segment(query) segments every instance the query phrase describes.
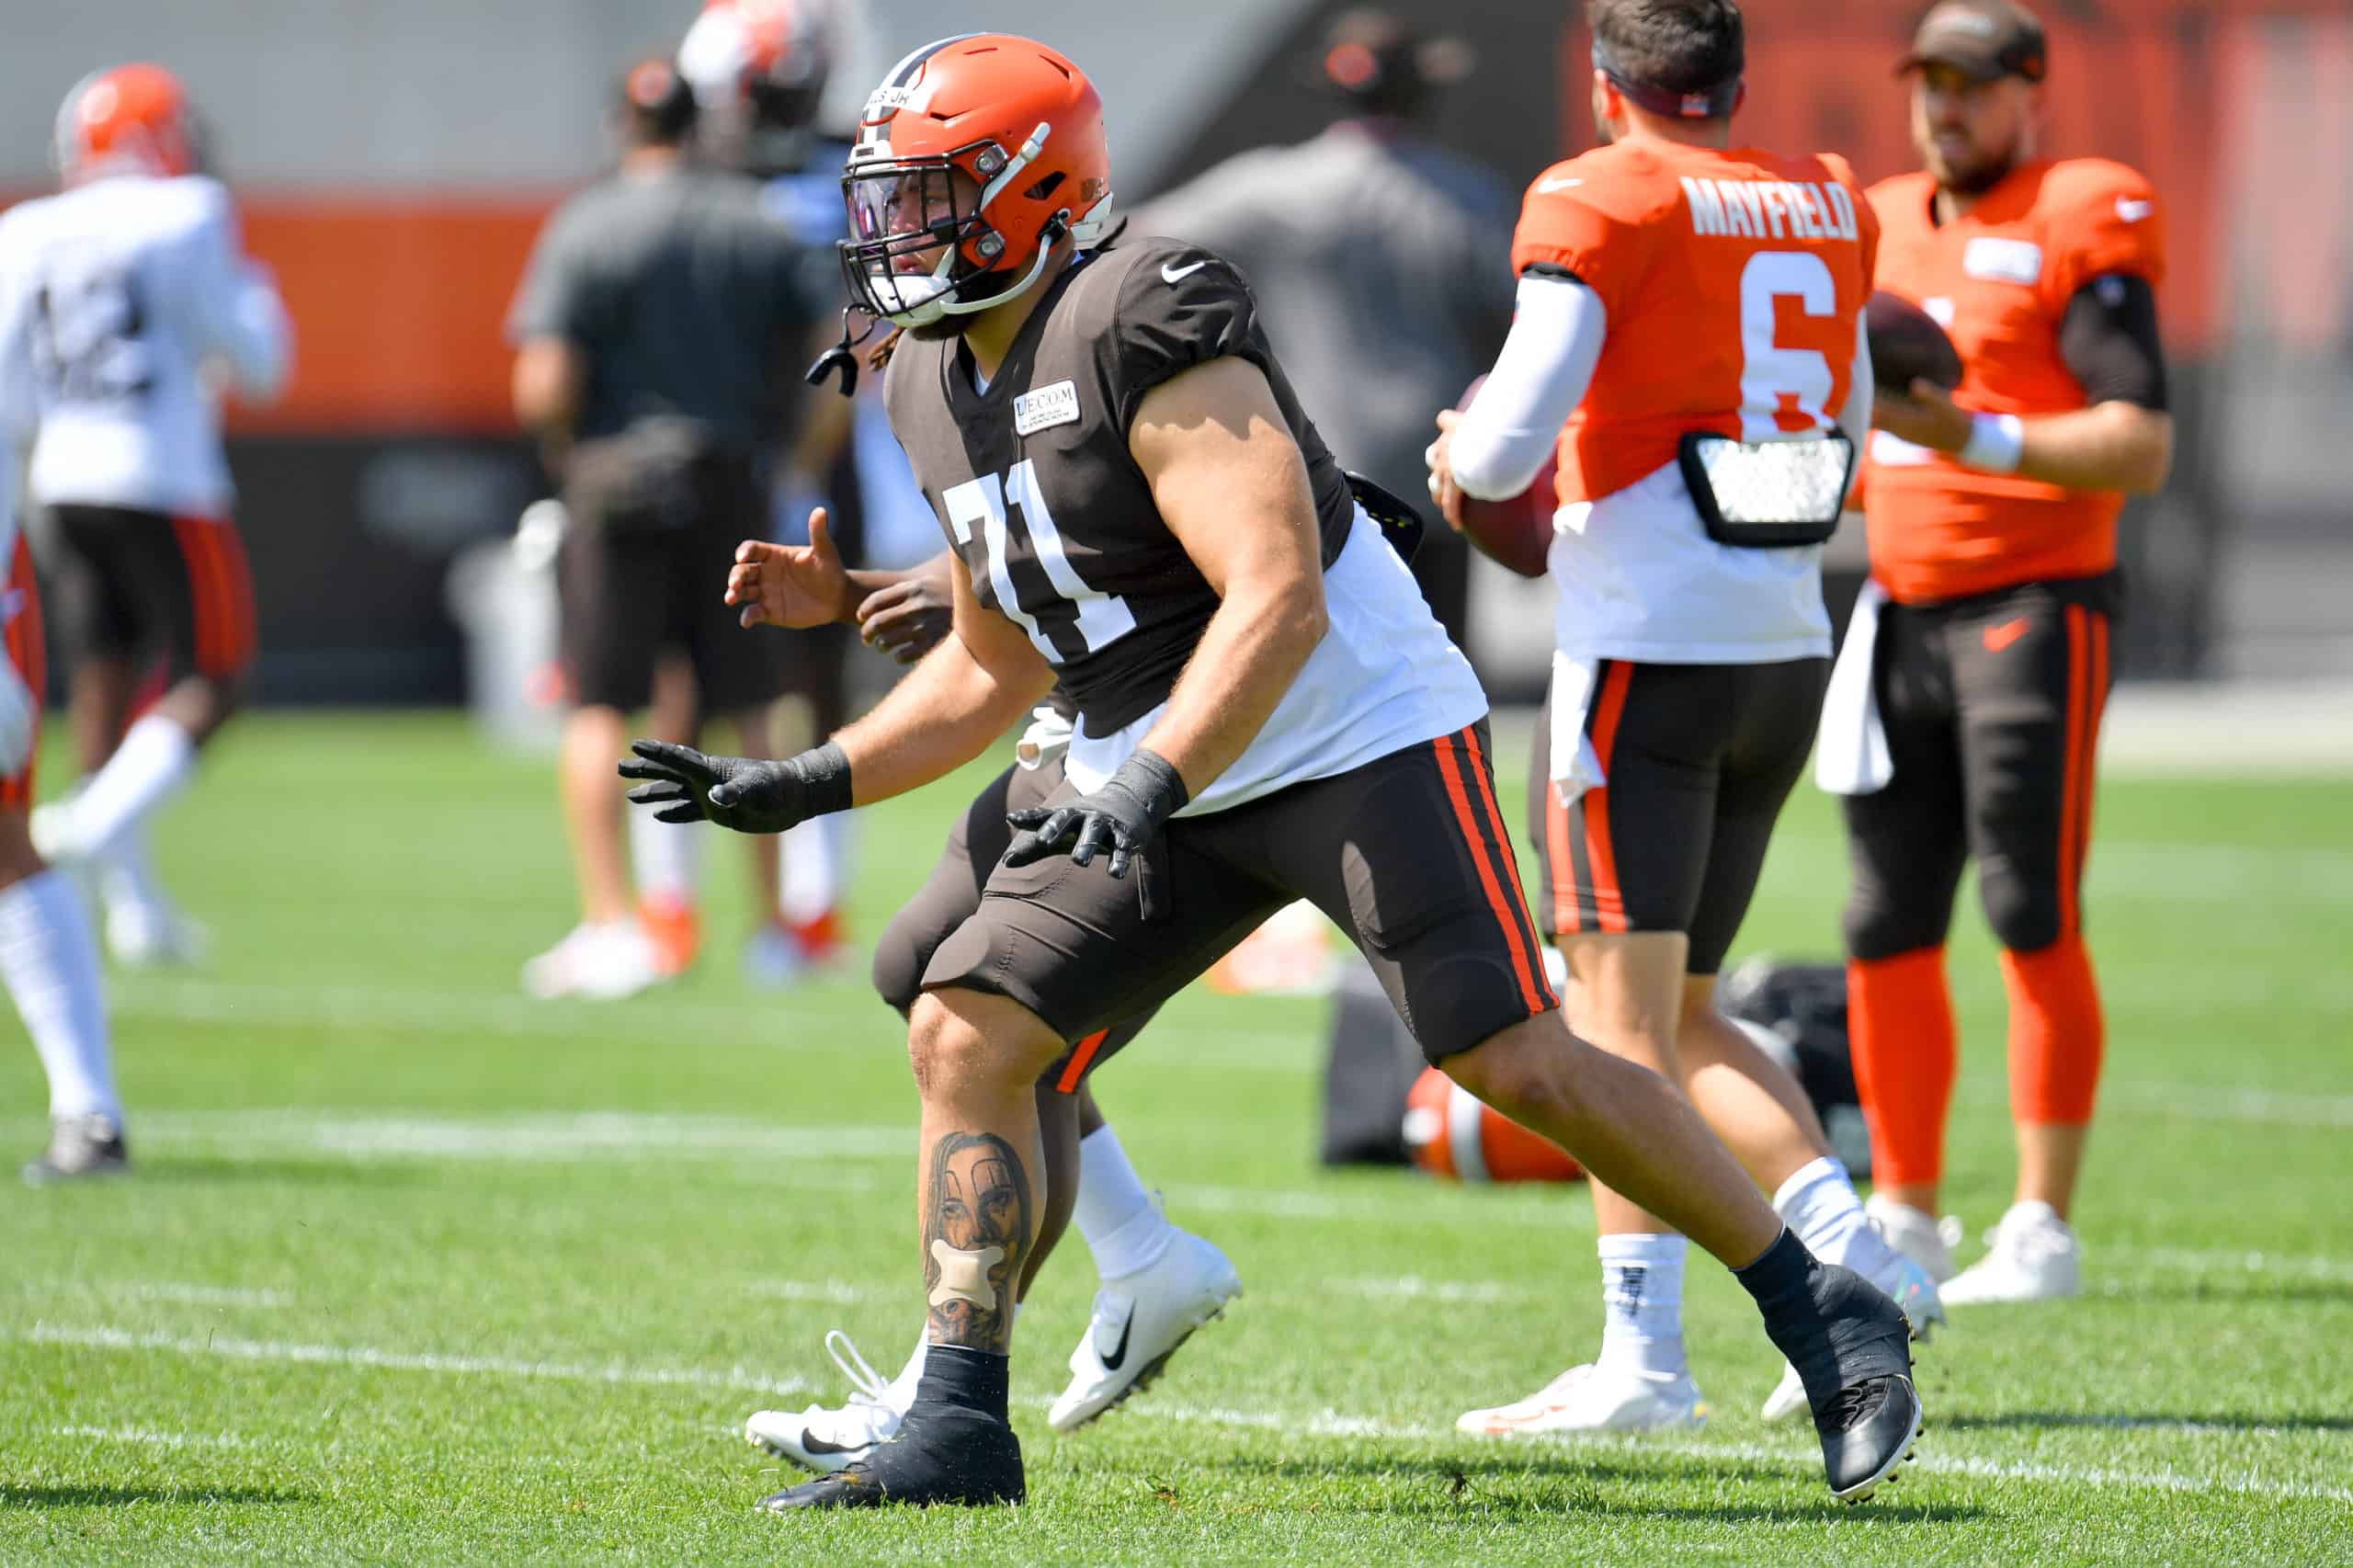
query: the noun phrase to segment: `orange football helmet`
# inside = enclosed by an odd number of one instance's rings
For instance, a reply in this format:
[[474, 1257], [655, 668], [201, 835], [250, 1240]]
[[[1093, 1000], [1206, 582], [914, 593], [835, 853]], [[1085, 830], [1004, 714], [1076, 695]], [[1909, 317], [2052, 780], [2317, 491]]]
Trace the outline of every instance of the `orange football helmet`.
[[60, 176], [70, 184], [128, 169], [163, 177], [193, 173], [199, 163], [199, 133], [190, 100], [175, 74], [153, 63], [133, 63], [95, 73], [75, 85], [61, 107], [54, 130], [54, 153]]
[[1111, 223], [1112, 197], [1100, 96], [1084, 73], [1058, 52], [1029, 40], [1000, 34], [972, 34], [937, 41], [904, 58], [869, 97], [842, 180], [851, 234], [840, 246], [852, 299], [872, 314], [905, 328], [985, 309], [1029, 288], [1064, 239], [1082, 248], [1097, 241]]

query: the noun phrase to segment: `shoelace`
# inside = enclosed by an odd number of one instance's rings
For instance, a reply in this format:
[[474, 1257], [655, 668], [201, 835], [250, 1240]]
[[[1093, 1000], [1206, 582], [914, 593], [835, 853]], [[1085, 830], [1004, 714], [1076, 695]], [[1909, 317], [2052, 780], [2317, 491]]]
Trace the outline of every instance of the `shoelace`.
[[886, 1404], [889, 1384], [862, 1355], [848, 1335], [836, 1327], [828, 1331], [824, 1341], [825, 1348], [853, 1389], [849, 1403], [880, 1406]]

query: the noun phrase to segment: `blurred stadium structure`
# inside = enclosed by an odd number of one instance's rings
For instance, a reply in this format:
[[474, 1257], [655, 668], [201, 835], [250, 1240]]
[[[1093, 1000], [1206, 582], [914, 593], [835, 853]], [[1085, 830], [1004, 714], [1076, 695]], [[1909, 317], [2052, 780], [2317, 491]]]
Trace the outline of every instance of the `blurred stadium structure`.
[[[89, 0], [40, 9], [0, 56], [0, 202], [46, 189], [49, 121], [68, 85], [94, 66], [149, 57], [180, 71], [210, 120], [222, 170], [239, 195], [252, 247], [277, 268], [297, 323], [300, 353], [290, 397], [267, 414], [237, 413], [233, 452], [261, 600], [264, 696], [279, 700], [451, 700], [463, 690], [460, 639], [444, 604], [447, 562], [466, 543], [507, 532], [543, 483], [509, 415], [501, 318], [545, 210], [608, 156], [600, 113], [614, 72], [629, 58], [675, 43], [696, 10], [692, 0], [347, 0], [329, 7], [272, 0]], [[2353, 8], [2341, 0], [2041, 0], [2053, 42], [2052, 151], [2111, 155], [2145, 169], [2172, 203], [2174, 270], [2163, 295], [2182, 441], [2173, 483], [2126, 531], [2135, 590], [2123, 665], [2143, 676], [2352, 676], [2353, 526], [2342, 454], [2353, 449]], [[1071, 51], [1104, 85], [1129, 203], [1246, 146], [1309, 136], [1331, 117], [1308, 58], [1337, 5], [1324, 0], [1191, 0], [1183, 7], [1028, 0], [985, 16], [943, 0], [867, 0], [828, 101], [838, 120], [898, 53], [938, 34], [992, 24], [1037, 34]], [[1750, 140], [1847, 153], [1868, 179], [1909, 168], [1903, 89], [1890, 71], [1918, 7], [1900, 0], [1750, 0]], [[1587, 140], [1586, 39], [1570, 0], [1392, 0], [1390, 10], [1475, 48], [1478, 69], [1438, 119], [1440, 139], [1519, 181]], [[1516, 626], [1540, 654], [1543, 620], [1490, 581], [1495, 612], [1474, 644], [1494, 673], [1508, 676]], [[1433, 409], [1460, 389], [1430, 388]]]

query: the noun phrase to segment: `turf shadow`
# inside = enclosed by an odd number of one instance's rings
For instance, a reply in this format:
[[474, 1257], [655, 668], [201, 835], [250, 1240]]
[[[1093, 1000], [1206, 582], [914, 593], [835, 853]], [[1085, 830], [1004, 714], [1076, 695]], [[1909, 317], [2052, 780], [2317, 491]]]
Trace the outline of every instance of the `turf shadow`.
[[[1984, 1510], [1971, 1505], [1896, 1503], [1884, 1492], [1857, 1513], [1826, 1495], [1802, 1505], [1717, 1503], [1689, 1504], [1641, 1501], [1610, 1493], [1611, 1484], [1643, 1485], [1676, 1479], [1659, 1469], [1602, 1458], [1552, 1464], [1501, 1457], [1466, 1460], [1372, 1456], [1287, 1460], [1233, 1454], [1210, 1461], [1214, 1468], [1306, 1484], [1340, 1475], [1400, 1477], [1422, 1482], [1406, 1494], [1366, 1506], [1361, 1512], [1394, 1517], [1456, 1517], [1471, 1510], [1488, 1515], [1558, 1517], [1563, 1511], [1619, 1517], [1706, 1520], [1723, 1523], [1787, 1522], [1857, 1517], [1893, 1524], [1946, 1524], [1983, 1517]], [[1793, 1477], [1789, 1468], [1711, 1460], [1706, 1468], [1710, 1477], [1785, 1487]]]
[[2249, 1433], [2266, 1431], [2341, 1433], [2353, 1432], [2353, 1415], [2297, 1414], [2277, 1415], [2167, 1413], [2069, 1413], [2024, 1411], [1988, 1415], [1939, 1415], [1936, 1425], [1948, 1429], [2083, 1428], [2121, 1430], [2204, 1430]]
[[253, 1487], [165, 1486], [20, 1485], [0, 1483], [0, 1508], [35, 1509], [124, 1506], [140, 1504], [196, 1505], [302, 1504], [316, 1501], [310, 1494]]

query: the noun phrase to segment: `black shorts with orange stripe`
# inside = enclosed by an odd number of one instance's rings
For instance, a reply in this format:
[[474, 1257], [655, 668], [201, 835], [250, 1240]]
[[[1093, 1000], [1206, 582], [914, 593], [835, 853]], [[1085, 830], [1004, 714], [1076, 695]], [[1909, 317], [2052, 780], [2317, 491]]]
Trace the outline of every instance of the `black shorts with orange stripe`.
[[[1063, 756], [1058, 752], [1036, 767], [1010, 767], [982, 790], [951, 829], [948, 842], [922, 887], [895, 915], [878, 941], [872, 969], [873, 984], [884, 1001], [904, 1017], [921, 992], [925, 973], [938, 946], [979, 910], [983, 888], [1012, 841], [1007, 813], [1043, 803], [1063, 786]], [[1049, 1069], [1044, 1079], [1063, 1093], [1074, 1093], [1093, 1069], [1112, 1057], [1138, 1035], [1157, 1010], [1156, 1002], [1140, 1013], [1073, 1041], [1069, 1052]]]
[[1809, 659], [1758, 665], [1676, 665], [1603, 661], [1584, 730], [1601, 763], [1606, 781], [1564, 805], [1551, 779], [1551, 700], [1539, 724], [1529, 782], [1530, 833], [1539, 848], [1539, 912], [1547, 937], [1618, 933], [1685, 933], [1688, 937], [1687, 973], [1718, 973], [1745, 915], [1778, 817], [1810, 753], [1827, 678], [1827, 660]]
[[56, 574], [59, 614], [69, 644], [80, 654], [127, 658], [162, 665], [167, 684], [193, 675], [231, 681], [248, 673], [257, 653], [254, 590], [245, 551], [233, 523], [224, 518], [183, 517], [121, 507], [62, 504], [49, 507], [51, 529], [60, 548]]
[[[1080, 1041], [1157, 1005], [1199, 975], [1279, 907], [1305, 897], [1350, 932], [1431, 1062], [1441, 1062], [1556, 1006], [1495, 791], [1485, 722], [1390, 755], [1340, 775], [1298, 784], [1224, 812], [1172, 820], [1120, 881], [1110, 878], [1101, 858], [1084, 868], [1059, 855], [1022, 867], [994, 866], [974, 914], [938, 945], [922, 979], [925, 988], [964, 986], [1004, 994], [1029, 1008], [1066, 1040]], [[1066, 782], [1051, 799], [1075, 794]]]
[[2097, 737], [2111, 678], [2109, 635], [2120, 591], [2111, 573], [2087, 578], [2044, 581], [1927, 606], [1889, 605], [1882, 608], [1872, 674], [1894, 771], [1883, 790], [1845, 801], [1853, 881], [1843, 924], [1850, 953], [1869, 960], [1940, 945], [1946, 937], [1963, 865], [1977, 859], [1981, 902], [1996, 939], [2014, 951], [2036, 951], [2081, 930], [2080, 887], [2090, 832]]
[[16, 773], [0, 777], [0, 810], [15, 812], [28, 812], [33, 801], [38, 745], [38, 722], [47, 683], [46, 649], [40, 591], [28, 542], [21, 531], [16, 531], [4, 589], [0, 587], [0, 639], [5, 639], [5, 655], [30, 693], [35, 713], [34, 745]]

